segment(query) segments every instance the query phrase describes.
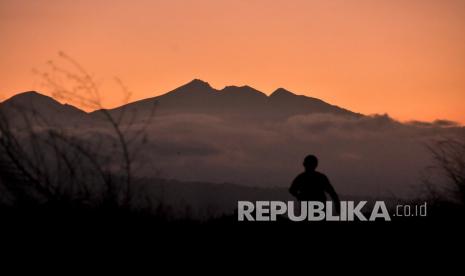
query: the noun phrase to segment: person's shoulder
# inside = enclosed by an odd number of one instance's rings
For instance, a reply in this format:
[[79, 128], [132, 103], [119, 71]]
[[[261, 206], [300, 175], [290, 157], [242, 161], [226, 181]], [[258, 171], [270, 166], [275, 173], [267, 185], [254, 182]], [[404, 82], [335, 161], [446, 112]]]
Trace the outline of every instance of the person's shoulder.
[[325, 174], [318, 171], [315, 171], [315, 175], [320, 178], [327, 179], [329, 178], [325, 175]]
[[306, 175], [306, 174], [307, 173], [303, 172], [299, 174], [295, 177], [294, 181], [298, 181], [297, 182], [301, 181], [305, 181]]
[[296, 176], [296, 179], [299, 178], [305, 177], [306, 175], [306, 173], [304, 172], [301, 173]]

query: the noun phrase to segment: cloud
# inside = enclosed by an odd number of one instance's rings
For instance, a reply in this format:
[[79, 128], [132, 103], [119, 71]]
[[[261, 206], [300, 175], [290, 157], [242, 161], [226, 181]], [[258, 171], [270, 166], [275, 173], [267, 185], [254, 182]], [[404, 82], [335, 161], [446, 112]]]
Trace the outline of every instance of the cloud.
[[[427, 128], [409, 124], [402, 124], [385, 115], [381, 115], [353, 118], [324, 114], [317, 114], [292, 117], [285, 121], [267, 122], [238, 122], [205, 115], [180, 114], [172, 116], [168, 115], [156, 118], [148, 130], [149, 146], [143, 153], [143, 159], [159, 169], [164, 177], [182, 180], [197, 180], [223, 183], [227, 182], [252, 186], [275, 186], [286, 187], [301, 170], [301, 163], [304, 156], [310, 153], [316, 154], [320, 159], [320, 169], [327, 174], [341, 193], [352, 194], [406, 193], [411, 190], [411, 186], [419, 183], [419, 174], [430, 162], [430, 156], [423, 143], [442, 135], [454, 133], [463, 133], [463, 129], [454, 127], [444, 128], [445, 123], [436, 123]], [[147, 170], [144, 174], [151, 174]]]
[[460, 127], [460, 125], [458, 122], [447, 120], [439, 120], [439, 119], [432, 122], [416, 121], [412, 121], [405, 123], [412, 126], [421, 127], [434, 127], [432, 128], [441, 127]]
[[[339, 193], [347, 195], [364, 195], [379, 196], [388, 193], [403, 195], [411, 191], [413, 185], [419, 185], [421, 172], [431, 163], [430, 154], [424, 145], [434, 139], [446, 136], [465, 135], [465, 129], [450, 122], [433, 122], [426, 126], [416, 123], [402, 124], [385, 115], [379, 115], [360, 117], [349, 117], [326, 114], [301, 115], [278, 121], [228, 120], [211, 115], [189, 114], [156, 116], [147, 128], [146, 138], [134, 161], [137, 175], [144, 177], [161, 177], [186, 181], [202, 181], [218, 183], [233, 183], [241, 185], [263, 187], [288, 187], [296, 175], [302, 171], [302, 160], [308, 154], [316, 154], [320, 160], [319, 170], [326, 173]], [[94, 151], [112, 151], [117, 140], [107, 124], [96, 123], [81, 130], [72, 128], [68, 131], [79, 135]], [[130, 135], [141, 128], [141, 124], [134, 124], [126, 134]], [[113, 161], [120, 160], [121, 156], [117, 152], [111, 157]]]

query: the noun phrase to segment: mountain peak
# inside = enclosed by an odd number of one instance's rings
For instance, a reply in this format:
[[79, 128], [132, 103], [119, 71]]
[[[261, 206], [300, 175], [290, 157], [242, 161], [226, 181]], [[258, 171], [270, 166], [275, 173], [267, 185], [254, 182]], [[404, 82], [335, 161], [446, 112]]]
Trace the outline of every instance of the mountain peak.
[[39, 96], [37, 95], [43, 96], [42, 94], [36, 91], [25, 91], [27, 92], [23, 92], [17, 95], [26, 95], [35, 96]]
[[262, 92], [254, 88], [247, 85], [241, 86], [237, 86], [231, 85], [233, 86], [227, 86], [222, 89], [221, 92], [229, 94], [234, 94], [249, 95], [265, 97], [267, 96]]
[[178, 96], [191, 98], [189, 97], [194, 97], [197, 95], [207, 95], [212, 93], [213, 92], [217, 91], [217, 90], [211, 87], [210, 84], [206, 82], [199, 79], [193, 79], [193, 80], [167, 93], [161, 96], [174, 97], [178, 97]]
[[183, 87], [196, 88], [206, 88], [210, 89], [212, 88], [209, 83], [199, 79], [194, 79], [188, 83], [184, 85], [183, 86]]
[[225, 86], [222, 90], [223, 91], [240, 90], [244, 90], [253, 91], [261, 92], [252, 87], [247, 85], [238, 86], [234, 85], [227, 85], [229, 86]]
[[[17, 94], [10, 98], [0, 103], [0, 108], [6, 116], [11, 117], [13, 121], [21, 125], [22, 124], [27, 123], [23, 120], [31, 115], [40, 118], [37, 122], [41, 124], [53, 125], [57, 124], [62, 125], [66, 125], [71, 122], [73, 123], [77, 120], [85, 119], [85, 112], [71, 105], [61, 103], [51, 97], [35, 91], [29, 91]], [[16, 117], [20, 119], [14, 121]]]
[[44, 96], [46, 96], [36, 91], [27, 91], [25, 92], [19, 93], [13, 96], [12, 98], [21, 97], [31, 97]]
[[290, 96], [295, 96], [295, 94], [283, 88], [279, 88], [275, 90], [270, 96], [271, 97], [275, 97], [279, 96], [277, 97]]
[[50, 97], [40, 93], [36, 91], [27, 91], [15, 95], [8, 99], [4, 101], [4, 103], [9, 102], [14, 103], [18, 103], [37, 102], [35, 101], [44, 102], [57, 102], [52, 98]]

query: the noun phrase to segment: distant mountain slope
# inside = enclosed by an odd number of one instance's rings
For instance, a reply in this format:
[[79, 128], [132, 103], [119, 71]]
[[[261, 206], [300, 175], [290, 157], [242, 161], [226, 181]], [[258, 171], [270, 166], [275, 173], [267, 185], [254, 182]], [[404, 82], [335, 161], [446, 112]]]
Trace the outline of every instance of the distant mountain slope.
[[[282, 88], [278, 89], [269, 96], [249, 86], [227, 86], [221, 90], [214, 89], [206, 82], [196, 79], [167, 93], [160, 96], [134, 102], [111, 110], [112, 113], [118, 113], [124, 110], [133, 114], [146, 114], [155, 107], [156, 114], [189, 113], [199, 113], [231, 118], [246, 120], [254, 119], [267, 120], [274, 120], [285, 119], [291, 116], [315, 113], [328, 113], [343, 116], [356, 117], [363, 116], [353, 112], [327, 103], [321, 100], [305, 96], [297, 95]], [[93, 113], [98, 114], [99, 110]]]
[[[327, 103], [318, 99], [295, 94], [282, 88], [277, 89], [269, 96], [249, 86], [227, 86], [220, 90], [214, 89], [206, 82], [194, 78], [194, 80], [163, 95], [133, 102], [108, 111], [117, 117], [123, 111], [127, 113], [132, 120], [146, 116], [154, 112], [161, 115], [172, 114], [203, 114], [216, 116], [221, 118], [238, 120], [246, 122], [251, 121], [282, 120], [297, 115], [324, 113], [350, 117], [359, 117], [363, 115]], [[33, 91], [29, 91], [14, 96], [0, 104], [0, 111], [12, 120], [24, 122], [24, 115], [28, 114], [48, 124], [75, 125], [92, 118], [99, 118], [100, 109], [89, 114], [71, 105], [59, 103], [52, 98]]]
[[77, 125], [90, 118], [87, 113], [71, 105], [66, 104], [62, 104], [52, 98], [34, 91], [29, 91], [14, 96], [0, 103], [0, 114], [6, 117], [10, 123], [17, 125], [27, 123], [28, 120], [36, 124], [55, 126], [53, 125], [70, 126]]

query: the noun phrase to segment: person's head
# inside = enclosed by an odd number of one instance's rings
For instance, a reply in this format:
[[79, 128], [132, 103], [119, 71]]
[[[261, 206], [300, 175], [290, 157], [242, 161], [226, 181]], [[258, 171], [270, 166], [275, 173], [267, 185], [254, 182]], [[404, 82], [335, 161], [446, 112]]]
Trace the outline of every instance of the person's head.
[[318, 164], [318, 160], [316, 156], [312, 155], [307, 155], [304, 160], [303, 165], [304, 166], [306, 171], [313, 171], [317, 168]]

